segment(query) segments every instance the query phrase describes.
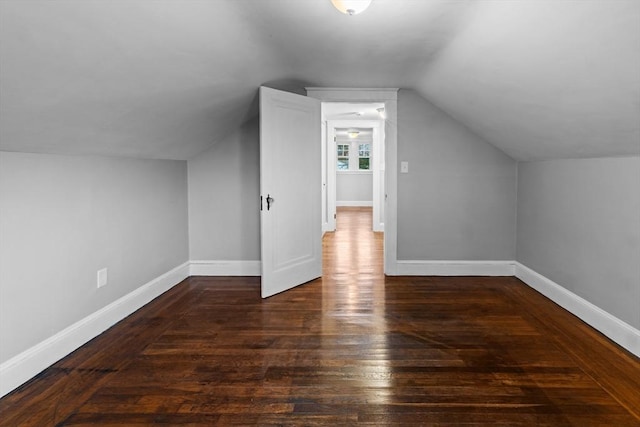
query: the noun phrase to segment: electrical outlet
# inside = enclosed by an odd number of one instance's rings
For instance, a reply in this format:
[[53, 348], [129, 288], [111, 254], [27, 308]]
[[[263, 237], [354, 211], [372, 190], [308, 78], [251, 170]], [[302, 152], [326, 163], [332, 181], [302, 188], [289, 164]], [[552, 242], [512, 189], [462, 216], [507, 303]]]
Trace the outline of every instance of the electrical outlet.
[[108, 279], [107, 268], [105, 268], [97, 271], [97, 288], [103, 287], [103, 286], [107, 285]]

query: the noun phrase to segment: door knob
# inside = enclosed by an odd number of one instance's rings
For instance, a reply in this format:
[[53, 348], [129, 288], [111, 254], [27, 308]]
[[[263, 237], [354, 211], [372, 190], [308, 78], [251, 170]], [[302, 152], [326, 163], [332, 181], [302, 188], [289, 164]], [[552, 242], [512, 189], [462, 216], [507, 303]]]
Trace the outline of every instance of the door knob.
[[267, 203], [267, 210], [271, 210], [270, 209], [271, 204], [273, 204], [274, 200], [269, 194], [266, 199]]

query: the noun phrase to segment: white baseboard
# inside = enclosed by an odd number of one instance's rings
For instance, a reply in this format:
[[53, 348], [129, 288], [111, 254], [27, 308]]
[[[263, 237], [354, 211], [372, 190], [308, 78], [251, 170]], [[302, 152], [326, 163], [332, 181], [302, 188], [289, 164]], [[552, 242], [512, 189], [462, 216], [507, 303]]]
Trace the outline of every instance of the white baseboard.
[[339, 207], [371, 207], [373, 206], [373, 202], [371, 201], [336, 201], [336, 206]]
[[[187, 262], [162, 275], [29, 349], [0, 364], [0, 397], [4, 396], [28, 380], [171, 288], [189, 276], [201, 275], [208, 276], [260, 276], [261, 261], [211, 261], [201, 260]], [[515, 261], [405, 261], [397, 261], [397, 275], [436, 276], [515, 276], [531, 287], [581, 319], [635, 355], [640, 357], [640, 331], [536, 272]]]
[[515, 262], [515, 275], [526, 284], [579, 318], [615, 342], [640, 358], [640, 331], [628, 324], [577, 295], [551, 280], [518, 262]]
[[126, 295], [30, 348], [8, 360], [0, 364], [0, 397], [4, 396], [48, 367], [72, 352], [146, 304], [182, 281], [189, 276], [189, 261], [154, 279]]
[[463, 261], [437, 260], [433, 261], [419, 260], [398, 260], [396, 264], [396, 275], [419, 276], [513, 276], [515, 271], [514, 261]]
[[190, 262], [190, 276], [261, 276], [261, 263], [260, 261], [206, 260], [195, 260]]

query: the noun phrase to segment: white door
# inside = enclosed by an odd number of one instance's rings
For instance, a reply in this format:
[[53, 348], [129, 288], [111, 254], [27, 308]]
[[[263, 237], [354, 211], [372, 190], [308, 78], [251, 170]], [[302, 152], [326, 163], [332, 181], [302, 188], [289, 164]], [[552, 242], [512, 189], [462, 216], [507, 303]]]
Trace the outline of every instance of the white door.
[[273, 89], [260, 87], [260, 169], [261, 209], [261, 259], [262, 263], [261, 294], [265, 298], [309, 281], [321, 276], [322, 269], [321, 176], [321, 117], [319, 100]]

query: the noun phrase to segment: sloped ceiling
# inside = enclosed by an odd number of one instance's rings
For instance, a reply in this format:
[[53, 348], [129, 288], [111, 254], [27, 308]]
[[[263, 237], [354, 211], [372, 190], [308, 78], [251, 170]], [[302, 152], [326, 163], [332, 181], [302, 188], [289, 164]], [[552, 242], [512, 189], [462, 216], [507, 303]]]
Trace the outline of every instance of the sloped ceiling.
[[417, 86], [423, 95], [515, 159], [535, 159], [640, 155], [640, 1], [593, 0], [559, 1], [536, 0], [532, 1], [481, 1], [474, 16], [442, 54], [426, 68]]
[[304, 86], [400, 87], [414, 89], [507, 154], [519, 160], [570, 157], [640, 155], [640, 2], [636, 0], [494, 0], [375, 0], [365, 13], [350, 18], [337, 12], [328, 0], [112, 0], [1, 0], [0, 5], [0, 150], [125, 156], [149, 158], [188, 159], [205, 150], [243, 122], [257, 114], [257, 89], [261, 84], [298, 91]]

